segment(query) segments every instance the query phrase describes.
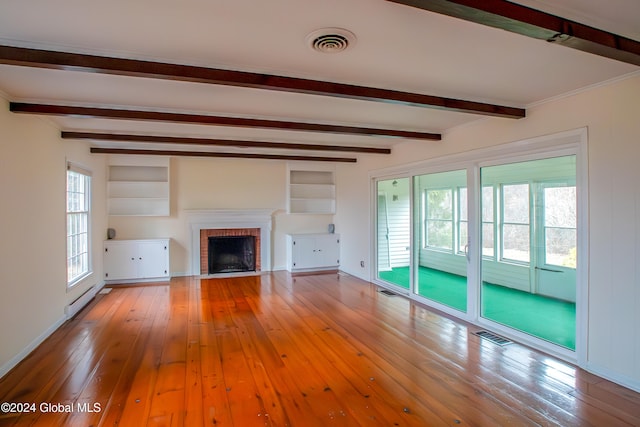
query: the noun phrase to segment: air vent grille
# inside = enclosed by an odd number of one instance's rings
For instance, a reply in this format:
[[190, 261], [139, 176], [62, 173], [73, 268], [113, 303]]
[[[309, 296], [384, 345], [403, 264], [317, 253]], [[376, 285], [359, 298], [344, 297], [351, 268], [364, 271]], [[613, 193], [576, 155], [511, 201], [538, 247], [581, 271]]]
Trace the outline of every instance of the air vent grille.
[[355, 43], [356, 38], [354, 34], [346, 30], [338, 28], [325, 28], [313, 32], [307, 36], [307, 40], [311, 48], [316, 51], [323, 53], [336, 53], [344, 51]]
[[488, 340], [498, 345], [503, 346], [508, 345], [513, 343], [509, 340], [487, 331], [479, 331], [474, 333], [476, 335], [480, 337]]
[[339, 52], [344, 50], [348, 47], [349, 43], [348, 39], [346, 37], [336, 34], [330, 34], [317, 37], [312, 43], [313, 49], [324, 53], [334, 53]]
[[397, 294], [389, 290], [383, 289], [384, 290], [380, 290], [379, 292], [387, 296], [396, 296]]

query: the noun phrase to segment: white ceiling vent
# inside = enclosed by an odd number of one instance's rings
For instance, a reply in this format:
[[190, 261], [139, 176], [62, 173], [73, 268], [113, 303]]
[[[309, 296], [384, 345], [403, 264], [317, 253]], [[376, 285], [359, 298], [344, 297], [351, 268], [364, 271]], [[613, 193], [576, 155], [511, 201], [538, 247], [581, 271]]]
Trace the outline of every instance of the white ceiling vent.
[[322, 28], [311, 33], [306, 38], [307, 42], [313, 50], [323, 53], [336, 53], [344, 51], [349, 47], [355, 45], [356, 38], [354, 34], [347, 30], [339, 28]]

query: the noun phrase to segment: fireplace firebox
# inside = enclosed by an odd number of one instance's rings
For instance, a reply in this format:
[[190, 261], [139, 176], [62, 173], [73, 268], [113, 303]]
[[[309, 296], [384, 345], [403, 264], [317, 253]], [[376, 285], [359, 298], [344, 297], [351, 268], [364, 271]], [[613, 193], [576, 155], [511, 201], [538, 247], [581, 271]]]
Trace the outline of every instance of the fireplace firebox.
[[256, 240], [255, 236], [210, 236], [208, 239], [208, 274], [238, 272], [256, 271]]

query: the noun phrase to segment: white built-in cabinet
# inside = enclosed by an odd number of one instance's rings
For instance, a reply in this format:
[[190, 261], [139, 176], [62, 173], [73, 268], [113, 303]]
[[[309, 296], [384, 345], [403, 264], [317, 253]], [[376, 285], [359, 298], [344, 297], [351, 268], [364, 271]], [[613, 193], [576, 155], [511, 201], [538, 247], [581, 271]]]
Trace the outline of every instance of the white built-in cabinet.
[[292, 234], [287, 236], [287, 270], [293, 273], [298, 272], [306, 272], [328, 270], [337, 270], [339, 266], [340, 250], [340, 237], [338, 234], [318, 233], [320, 234]]
[[169, 165], [169, 157], [133, 156], [111, 156], [109, 160], [108, 175], [108, 214], [115, 216], [170, 216]]
[[108, 240], [104, 242], [104, 250], [103, 254], [104, 264], [104, 277], [106, 282], [127, 281], [169, 280], [170, 275], [169, 266], [169, 257], [170, 239], [144, 239], [140, 240]]
[[324, 168], [316, 166], [307, 167], [293, 166], [288, 166], [288, 173], [287, 181], [288, 189], [288, 212], [295, 214], [334, 214], [336, 211], [336, 195], [335, 172], [331, 167]]

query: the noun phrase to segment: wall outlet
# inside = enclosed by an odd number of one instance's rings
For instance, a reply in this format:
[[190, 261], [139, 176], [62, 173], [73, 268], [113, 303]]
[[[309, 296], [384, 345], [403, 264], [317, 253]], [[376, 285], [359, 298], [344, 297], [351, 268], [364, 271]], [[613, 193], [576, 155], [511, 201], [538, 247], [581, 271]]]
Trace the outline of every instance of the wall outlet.
[[363, 259], [361, 262], [360, 260], [360, 265], [363, 269], [365, 267], [365, 263]]

